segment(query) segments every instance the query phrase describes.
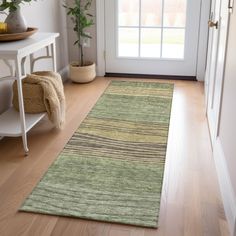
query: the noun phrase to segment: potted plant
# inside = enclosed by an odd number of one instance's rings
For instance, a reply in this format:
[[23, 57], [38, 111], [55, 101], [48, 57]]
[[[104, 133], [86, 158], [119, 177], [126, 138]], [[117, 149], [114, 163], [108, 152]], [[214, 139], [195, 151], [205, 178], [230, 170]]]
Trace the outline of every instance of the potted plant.
[[0, 2], [0, 12], [2, 12], [6, 10], [9, 10], [9, 13], [5, 21], [6, 24], [7, 22], [7, 32], [10, 33], [19, 33], [27, 31], [27, 26], [24, 18], [21, 12], [20, 7], [21, 4], [26, 2], [28, 3], [32, 1], [37, 1], [35, 0], [13, 0], [9, 1], [7, 0], [3, 0], [1, 1]]
[[85, 39], [91, 38], [91, 37], [86, 31], [90, 26], [94, 25], [93, 16], [89, 12], [92, 2], [92, 0], [74, 0], [73, 5], [74, 6], [68, 6], [66, 3], [64, 6], [67, 10], [67, 15], [70, 16], [74, 26], [73, 30], [76, 33], [77, 39], [74, 43], [74, 45], [77, 45], [79, 50], [79, 61], [70, 63], [70, 67], [69, 76], [72, 81], [79, 83], [86, 83], [91, 81], [95, 79], [96, 75], [96, 67], [94, 62], [89, 62], [84, 60], [84, 47]]

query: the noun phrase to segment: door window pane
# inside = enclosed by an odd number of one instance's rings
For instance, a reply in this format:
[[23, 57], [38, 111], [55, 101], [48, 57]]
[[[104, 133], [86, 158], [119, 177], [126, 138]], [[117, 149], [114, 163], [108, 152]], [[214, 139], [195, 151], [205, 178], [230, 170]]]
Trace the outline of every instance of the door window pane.
[[161, 29], [141, 29], [141, 57], [160, 58], [161, 40]]
[[186, 10], [187, 0], [165, 0], [164, 3], [164, 27], [185, 27], [186, 23]]
[[124, 0], [118, 0], [118, 9], [119, 13], [118, 14], [118, 18], [119, 26], [139, 26], [139, 0], [128, 0], [130, 1]]
[[144, 26], [161, 26], [162, 22], [162, 0], [142, 0], [141, 3], [141, 25]]
[[123, 57], [155, 58], [161, 58], [182, 59], [184, 58], [185, 38], [186, 16], [187, 4], [187, 0], [117, 0], [118, 8], [118, 52], [118, 56]]
[[164, 29], [163, 32], [163, 37], [162, 56], [164, 58], [170, 58], [183, 59], [184, 57], [184, 52], [185, 34], [185, 30], [183, 29]]
[[123, 57], [138, 57], [139, 55], [139, 29], [125, 28], [119, 28], [118, 45], [118, 56]]

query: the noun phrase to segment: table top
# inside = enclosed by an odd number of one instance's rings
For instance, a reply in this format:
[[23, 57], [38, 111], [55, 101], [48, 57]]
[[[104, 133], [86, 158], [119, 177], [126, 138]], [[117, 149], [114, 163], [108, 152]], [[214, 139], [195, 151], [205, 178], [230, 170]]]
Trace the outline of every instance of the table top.
[[55, 38], [59, 36], [59, 33], [44, 33], [38, 32], [30, 37], [23, 40], [8, 42], [1, 42], [0, 45], [0, 59], [2, 55], [15, 55], [26, 54], [31, 53], [48, 44], [55, 40]]

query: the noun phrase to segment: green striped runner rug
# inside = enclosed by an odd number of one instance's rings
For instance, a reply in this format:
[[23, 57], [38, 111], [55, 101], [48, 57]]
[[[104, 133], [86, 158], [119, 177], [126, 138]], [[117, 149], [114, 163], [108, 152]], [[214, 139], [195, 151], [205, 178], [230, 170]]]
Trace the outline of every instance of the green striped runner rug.
[[39, 183], [25, 201], [20, 209], [22, 211], [73, 217], [128, 224], [156, 228], [158, 219], [167, 143], [171, 107], [173, 92], [173, 85], [153, 82], [142, 82], [112, 81], [109, 86], [69, 141], [57, 159], [52, 165]]

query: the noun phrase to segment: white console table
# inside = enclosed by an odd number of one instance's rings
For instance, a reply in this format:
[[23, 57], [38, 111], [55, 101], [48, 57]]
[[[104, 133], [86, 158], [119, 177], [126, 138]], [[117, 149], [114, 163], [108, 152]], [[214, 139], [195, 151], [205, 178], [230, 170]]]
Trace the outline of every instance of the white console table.
[[[56, 63], [56, 38], [60, 35], [57, 33], [36, 33], [36, 34], [24, 40], [11, 42], [6, 42], [0, 43], [0, 59], [4, 61], [9, 68], [11, 73], [11, 75], [7, 77], [0, 78], [0, 82], [11, 79], [17, 80], [17, 84], [19, 104], [19, 113], [12, 107], [0, 116], [0, 137], [8, 136], [9, 137], [17, 137], [22, 136], [24, 150], [26, 155], [27, 155], [29, 151], [27, 143], [27, 132], [38, 122], [45, 116], [45, 113], [35, 114], [25, 114], [24, 109], [22, 86], [22, 80], [26, 75], [25, 62], [27, 57], [29, 56], [30, 62], [30, 72], [32, 73], [34, 69], [35, 62], [42, 59], [51, 58], [53, 63], [53, 71], [57, 72]], [[34, 57], [34, 53], [39, 50], [45, 48], [46, 48], [46, 56]], [[13, 61], [13, 65], [9, 62]]]

